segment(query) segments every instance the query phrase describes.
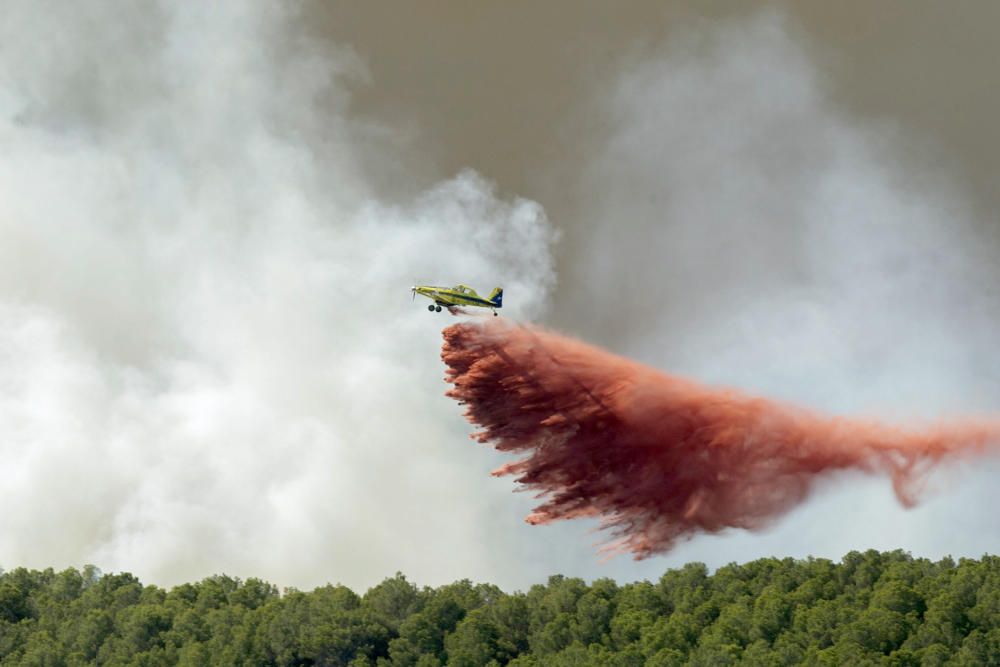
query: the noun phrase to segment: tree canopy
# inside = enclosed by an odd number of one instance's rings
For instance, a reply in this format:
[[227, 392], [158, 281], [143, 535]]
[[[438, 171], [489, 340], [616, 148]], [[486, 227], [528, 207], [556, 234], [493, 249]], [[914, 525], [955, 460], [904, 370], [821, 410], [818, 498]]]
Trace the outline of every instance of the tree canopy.
[[932, 562], [900, 552], [850, 552], [838, 563], [823, 559], [765, 559], [722, 567], [712, 574], [699, 562], [666, 571], [659, 580], [620, 584], [606, 578], [590, 582], [556, 575], [524, 592], [505, 593], [494, 585], [460, 581], [435, 588], [418, 587], [398, 573], [360, 595], [344, 586], [327, 585], [308, 592], [278, 588], [261, 580], [217, 576], [165, 590], [126, 573], [103, 574], [92, 566], [64, 571], [16, 569], [0, 573], [0, 665], [60, 666], [99, 665], [160, 666], [291, 665], [402, 666], [406, 667], [508, 665], [514, 667], [604, 665], [615, 667], [689, 665], [1000, 665], [1000, 556]]

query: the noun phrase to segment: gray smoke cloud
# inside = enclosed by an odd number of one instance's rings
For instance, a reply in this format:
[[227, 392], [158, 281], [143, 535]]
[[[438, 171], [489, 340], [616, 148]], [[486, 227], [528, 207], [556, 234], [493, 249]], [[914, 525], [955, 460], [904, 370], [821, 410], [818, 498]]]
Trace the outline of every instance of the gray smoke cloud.
[[[749, 19], [678, 28], [665, 45], [631, 58], [607, 95], [594, 99], [594, 112], [609, 125], [579, 183], [578, 226], [566, 228], [565, 251], [574, 261], [561, 263], [556, 318], [564, 328], [665, 369], [842, 414], [926, 423], [946, 415], [1000, 410], [1000, 360], [994, 340], [1000, 308], [995, 241], [964, 204], [962, 185], [931, 169], [906, 164], [898, 154], [906, 137], [887, 124], [863, 124], [846, 116], [831, 99], [794, 26], [780, 14], [765, 12]], [[925, 505], [905, 512], [876, 481], [833, 478], [830, 488], [765, 535], [732, 534], [689, 543], [664, 560], [673, 565], [695, 558], [716, 565], [770, 554], [838, 557], [851, 548], [902, 548], [933, 556], [954, 553], [978, 555], [995, 547], [996, 460], [970, 470], [956, 468], [933, 480]]]
[[[420, 583], [437, 584], [466, 577], [522, 588], [551, 573], [636, 579], [696, 557], [713, 565], [765, 555], [840, 555], [849, 548], [909, 548], [924, 554], [981, 552], [995, 542], [996, 526], [983, 509], [996, 499], [987, 468], [938, 482], [952, 489], [905, 514], [879, 483], [832, 487], [768, 534], [702, 538], [659, 560], [596, 562], [587, 523], [533, 529], [521, 523], [533, 499], [510, 495], [511, 482], [485, 476], [503, 459], [470, 443], [458, 409], [442, 396], [439, 329], [446, 319], [410, 302], [411, 282], [467, 281], [481, 290], [504, 284], [506, 316], [542, 320], [665, 368], [836, 411], [870, 410], [904, 415], [996, 409], [998, 359], [991, 349], [997, 284], [987, 241], [976, 236], [959, 187], [940, 175], [900, 168], [893, 132], [852, 123], [825, 95], [823, 79], [781, 16], [676, 26], [662, 46], [623, 60], [610, 87], [595, 79], [591, 98], [561, 130], [589, 157], [574, 188], [548, 191], [565, 217], [560, 244], [539, 203], [499, 197], [487, 179], [467, 170], [406, 201], [388, 203], [377, 183], [401, 179], [399, 163], [418, 165], [401, 132], [354, 115], [347, 90], [353, 85], [378, 85], [352, 50], [307, 38], [293, 5], [265, 2], [47, 3], [10, 0], [0, 23], [0, 481], [0, 566], [67, 566], [90, 562], [166, 585], [222, 572], [304, 587], [337, 580], [360, 589], [399, 569]], [[557, 290], [552, 255], [561, 247]]]

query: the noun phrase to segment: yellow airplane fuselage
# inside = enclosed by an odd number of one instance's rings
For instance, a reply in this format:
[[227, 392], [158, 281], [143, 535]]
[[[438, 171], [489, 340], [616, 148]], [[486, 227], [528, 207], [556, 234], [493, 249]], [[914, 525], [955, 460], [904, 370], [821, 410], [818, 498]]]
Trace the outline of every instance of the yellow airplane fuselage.
[[495, 288], [489, 298], [480, 297], [473, 288], [463, 285], [453, 287], [425, 286], [415, 286], [411, 288], [412, 292], [431, 299], [433, 303], [428, 309], [440, 311], [441, 307], [470, 306], [487, 308], [496, 309], [502, 307], [502, 288]]

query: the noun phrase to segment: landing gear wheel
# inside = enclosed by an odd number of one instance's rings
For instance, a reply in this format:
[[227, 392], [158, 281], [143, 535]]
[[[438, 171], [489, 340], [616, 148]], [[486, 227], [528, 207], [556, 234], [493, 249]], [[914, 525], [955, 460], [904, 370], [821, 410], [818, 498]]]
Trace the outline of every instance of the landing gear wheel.
[[493, 315], [494, 317], [498, 316], [498, 313], [494, 312], [493, 311]]
[[437, 312], [441, 312], [442, 309], [441, 306], [437, 306], [433, 309]]
[[428, 310], [432, 312], [435, 310], [435, 306], [433, 304], [428, 306]]

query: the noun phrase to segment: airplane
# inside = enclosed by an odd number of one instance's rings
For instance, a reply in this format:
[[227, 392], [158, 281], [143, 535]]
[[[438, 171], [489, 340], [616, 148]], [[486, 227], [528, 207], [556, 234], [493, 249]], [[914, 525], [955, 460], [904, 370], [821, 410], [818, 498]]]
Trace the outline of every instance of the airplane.
[[488, 298], [480, 297], [475, 290], [466, 285], [460, 284], [454, 287], [444, 287], [416, 285], [410, 288], [414, 299], [417, 294], [427, 297], [434, 302], [428, 306], [428, 310], [440, 312], [443, 306], [450, 309], [460, 306], [473, 306], [493, 309], [494, 316], [498, 315], [495, 310], [502, 307], [503, 288], [499, 287], [494, 288]]

